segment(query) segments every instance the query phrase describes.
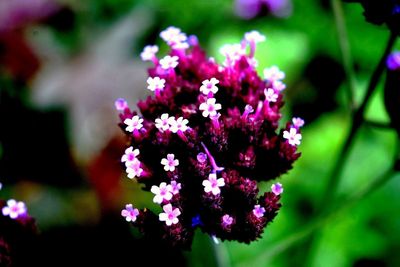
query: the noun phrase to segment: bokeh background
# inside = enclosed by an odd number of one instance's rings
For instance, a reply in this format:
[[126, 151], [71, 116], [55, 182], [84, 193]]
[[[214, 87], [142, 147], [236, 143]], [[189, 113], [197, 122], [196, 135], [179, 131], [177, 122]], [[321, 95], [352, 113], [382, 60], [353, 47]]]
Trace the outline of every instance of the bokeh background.
[[[374, 127], [389, 122], [383, 100], [383, 78], [367, 107], [366, 117], [374, 123], [366, 124], [357, 135], [343, 172], [335, 203], [323, 203], [328, 179], [351, 122], [346, 79], [333, 12], [329, 0], [274, 0], [275, 4], [259, 10], [252, 7], [255, 0], [202, 0], [198, 1], [172, 0], [0, 0], [0, 181], [3, 185], [0, 195], [2, 199], [14, 198], [25, 201], [32, 216], [36, 218], [40, 236], [31, 252], [41, 266], [93, 266], [104, 262], [113, 266], [139, 266], [144, 260], [148, 265], [203, 266], [325, 266], [400, 266], [400, 180], [396, 176], [377, 184], [372, 183], [392, 166], [398, 138], [395, 132], [384, 127]], [[113, 101], [119, 97], [126, 98], [131, 106], [149, 94], [145, 86], [148, 64], [141, 61], [139, 55], [146, 44], [158, 44], [163, 52], [167, 49], [158, 36], [159, 32], [171, 25], [181, 28], [185, 33], [197, 35], [208, 54], [221, 60], [218, 50], [223, 44], [239, 42], [245, 32], [256, 29], [267, 36], [267, 41], [259, 45], [256, 56], [259, 61], [260, 74], [265, 67], [277, 65], [286, 72], [284, 122], [294, 115], [304, 117], [306, 124], [300, 149], [302, 156], [290, 172], [278, 180], [286, 187], [282, 198], [283, 207], [274, 222], [266, 228], [262, 239], [249, 245], [226, 241], [215, 248], [208, 236], [198, 232], [191, 253], [169, 250], [153, 243], [143, 243], [136, 232], [119, 216], [124, 204], [132, 202], [139, 207], [153, 207], [150, 193], [141, 191], [140, 186], [126, 178], [118, 161], [124, 149], [125, 140], [117, 125], [119, 120]], [[365, 23], [362, 7], [357, 4], [344, 4], [343, 8], [356, 78], [356, 102], [361, 101], [372, 72], [382, 53], [389, 35], [388, 29]], [[334, 205], [336, 209], [319, 216], [324, 207]], [[261, 187], [265, 189], [271, 185], [265, 182]]]

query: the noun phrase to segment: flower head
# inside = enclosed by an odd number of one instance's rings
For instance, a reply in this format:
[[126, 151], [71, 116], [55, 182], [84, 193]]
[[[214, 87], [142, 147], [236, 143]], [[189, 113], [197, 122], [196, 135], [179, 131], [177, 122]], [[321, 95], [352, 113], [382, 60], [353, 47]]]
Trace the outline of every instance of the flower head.
[[273, 81], [279, 81], [285, 78], [285, 73], [280, 70], [277, 66], [272, 66], [272, 67], [264, 69], [263, 74], [264, 72], [264, 77], [266, 80]]
[[224, 178], [217, 178], [217, 177], [216, 173], [210, 173], [208, 179], [203, 181], [202, 184], [204, 187], [204, 192], [209, 193], [210, 191], [213, 195], [217, 195], [221, 193], [220, 187], [222, 187], [225, 185]]
[[159, 50], [158, 46], [154, 45], [149, 45], [145, 47], [143, 51], [140, 55], [142, 60], [144, 61], [148, 61], [153, 60], [156, 54]]
[[125, 217], [126, 221], [131, 222], [135, 222], [139, 214], [139, 210], [135, 208], [134, 208], [132, 204], [128, 204], [124, 207], [126, 208], [122, 210], [121, 213], [122, 216]]
[[[137, 113], [126, 109], [119, 113], [122, 129], [131, 127], [125, 131], [129, 141], [124, 159], [128, 176], [143, 185], [143, 190], [153, 192], [153, 201], [161, 205], [164, 210], [159, 214], [147, 209], [142, 209], [133, 224], [146, 236], [176, 247], [190, 248], [196, 228], [200, 228], [216, 240], [234, 240], [247, 243], [260, 238], [264, 228], [272, 221], [281, 207], [280, 197], [275, 188], [266, 192], [261, 192], [256, 182], [273, 180], [290, 170], [300, 154], [296, 151], [301, 138], [299, 122], [286, 123], [286, 128], [280, 129], [283, 103], [283, 72], [273, 69], [266, 80], [256, 72], [255, 45], [264, 39], [260, 33], [249, 32], [240, 43], [222, 47], [220, 51], [226, 58], [221, 65], [202, 50], [196, 37], [187, 37], [179, 28], [171, 27], [161, 33], [161, 37], [166, 41], [170, 48], [167, 56], [161, 60], [153, 59], [154, 66], [148, 69], [151, 84], [156, 77], [166, 80], [162, 86], [152, 86], [156, 93], [139, 102]], [[141, 151], [139, 156], [134, 154], [135, 148]]]
[[250, 43], [252, 42], [256, 43], [263, 42], [266, 40], [266, 37], [258, 32], [259, 31], [250, 31], [252, 32], [247, 32], [245, 35], [245, 40]]
[[202, 83], [202, 87], [201, 85], [200, 90], [203, 94], [208, 95], [210, 92], [214, 94], [217, 93], [218, 89], [218, 87], [216, 86], [219, 82], [220, 81], [215, 78], [211, 78], [210, 80], [204, 80]]
[[272, 192], [276, 195], [279, 195], [283, 193], [283, 187], [281, 183], [276, 183], [272, 185], [271, 188]]
[[177, 65], [178, 67], [178, 59], [180, 59], [176, 56], [170, 56], [168, 55], [166, 56], [160, 60], [161, 69], [162, 68], [166, 70], [170, 69], [174, 69]]
[[298, 117], [294, 117], [292, 120], [293, 126], [296, 126], [294, 127], [299, 128], [303, 127], [305, 122], [304, 121], [304, 120]]
[[2, 208], [2, 213], [4, 216], [8, 216], [12, 219], [15, 219], [21, 216], [22, 216], [26, 215], [27, 211], [27, 209], [25, 203], [21, 201], [17, 201], [13, 199], [11, 199], [7, 201], [7, 206], [6, 206]]
[[155, 121], [155, 127], [161, 131], [165, 131], [169, 129], [170, 127], [169, 118], [169, 114], [167, 113], [163, 113], [159, 119], [158, 117]]
[[158, 186], [153, 185], [151, 188], [151, 192], [155, 195], [152, 202], [160, 204], [165, 200], [166, 201], [172, 200], [171, 199], [173, 195], [171, 191], [172, 191], [172, 189], [171, 185], [168, 185], [164, 182], [163, 182]]
[[388, 69], [393, 71], [396, 70], [400, 70], [400, 52], [398, 51], [391, 53], [388, 57], [386, 62]]
[[264, 216], [265, 211], [266, 211], [264, 207], [262, 207], [259, 205], [255, 205], [253, 210], [252, 211], [252, 212], [254, 215], [255, 216], [258, 218], [260, 218]]
[[160, 213], [159, 216], [159, 220], [161, 221], [165, 221], [165, 222], [167, 226], [171, 226], [173, 224], [177, 224], [179, 221], [178, 217], [181, 213], [179, 209], [177, 208], [173, 208], [171, 204], [166, 204], [168, 205], [164, 205], [163, 208], [164, 213]]
[[300, 133], [298, 133], [296, 128], [290, 128], [290, 130], [288, 131], [285, 130], [283, 133], [283, 137], [288, 140], [289, 144], [293, 146], [300, 145], [300, 140], [301, 142], [302, 137]]
[[136, 177], [140, 177], [142, 175], [143, 171], [143, 170], [141, 167], [141, 162], [136, 158], [132, 161], [126, 162], [126, 170], [128, 178], [132, 179]]
[[126, 100], [122, 98], [118, 98], [115, 102], [115, 108], [119, 111], [124, 111], [127, 107], [128, 109], [128, 104]]
[[134, 161], [139, 154], [140, 153], [138, 149], [133, 149], [132, 145], [131, 147], [129, 147], [125, 150], [125, 154], [122, 156], [121, 161], [121, 162], [125, 162], [127, 164]]
[[266, 89], [264, 89], [264, 92], [266, 101], [271, 102], [276, 102], [278, 98], [278, 94], [275, 93], [274, 89], [270, 88]]
[[210, 117], [215, 116], [217, 115], [217, 111], [221, 109], [221, 104], [217, 103], [215, 98], [208, 98], [205, 103], [200, 104], [199, 109], [200, 110], [202, 110], [202, 115], [205, 117]]
[[147, 80], [148, 87], [146, 88], [149, 89], [151, 91], [159, 90], [163, 90], [165, 86], [165, 79], [161, 79], [160, 77], [149, 77]]
[[143, 119], [136, 115], [131, 118], [133, 119], [125, 119], [124, 122], [125, 123], [127, 127], [126, 126], [126, 131], [131, 132], [133, 132], [135, 130], [140, 130], [143, 126]]
[[167, 158], [163, 158], [161, 161], [161, 164], [164, 165], [164, 169], [165, 171], [169, 171], [173, 172], [175, 169], [175, 167], [179, 165], [179, 160], [177, 159], [175, 159], [175, 155], [173, 154], [169, 154], [168, 153]]

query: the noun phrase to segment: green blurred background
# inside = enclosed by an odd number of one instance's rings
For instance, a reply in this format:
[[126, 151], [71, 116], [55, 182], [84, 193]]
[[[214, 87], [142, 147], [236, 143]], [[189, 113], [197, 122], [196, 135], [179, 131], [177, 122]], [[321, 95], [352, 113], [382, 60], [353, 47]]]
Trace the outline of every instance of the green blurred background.
[[[224, 43], [238, 43], [246, 31], [257, 30], [267, 36], [267, 41], [259, 45], [256, 55], [260, 73], [266, 67], [277, 64], [286, 74], [284, 121], [295, 115], [304, 117], [306, 121], [300, 150], [303, 154], [290, 172], [278, 180], [286, 187], [282, 199], [283, 206], [275, 221], [266, 228], [262, 239], [249, 245], [229, 241], [214, 247], [209, 237], [198, 232], [191, 252], [185, 252], [179, 265], [196, 266], [308, 266], [312, 267], [357, 266], [400, 266], [400, 180], [396, 176], [375, 185], [374, 181], [392, 167], [398, 136], [390, 129], [364, 126], [357, 136], [344, 169], [335, 203], [323, 203], [327, 182], [351, 122], [349, 103], [340, 47], [333, 14], [329, 0], [293, 0], [284, 16], [266, 13], [250, 19], [238, 16], [233, 0], [168, 1], [164, 0], [101, 0], [19, 1], [3, 0], [0, 4], [0, 86], [1, 97], [0, 182], [4, 184], [0, 194], [2, 199], [13, 198], [25, 201], [41, 232], [45, 236], [44, 247], [49, 250], [52, 244], [66, 252], [67, 248], [56, 243], [93, 245], [93, 236], [105, 234], [104, 240], [114, 236], [114, 243], [105, 243], [104, 248], [122, 243], [118, 234], [131, 236], [135, 241], [138, 234], [128, 227], [124, 233], [121, 229], [127, 224], [117, 215], [125, 203], [131, 202], [140, 207], [153, 207], [150, 193], [142, 192], [140, 186], [125, 177], [118, 162], [124, 146], [124, 138], [117, 127], [118, 117], [113, 105], [115, 98], [125, 97], [132, 106], [148, 94], [145, 85], [147, 63], [141, 61], [139, 55], [146, 44], [159, 44], [162, 52], [167, 49], [158, 36], [160, 31], [172, 25], [196, 36], [209, 55], [221, 60], [218, 50]], [[380, 57], [389, 36], [388, 30], [365, 22], [359, 4], [342, 4], [356, 77], [356, 102], [361, 101], [372, 72]], [[389, 121], [383, 102], [383, 78], [367, 107], [367, 119], [383, 123]], [[124, 246], [124, 250], [116, 250], [109, 258], [137, 257], [136, 249]], [[331, 204], [335, 208], [321, 217], [319, 211]], [[82, 253], [72, 249], [70, 258]], [[271, 184], [265, 183], [260, 186], [266, 190]]]

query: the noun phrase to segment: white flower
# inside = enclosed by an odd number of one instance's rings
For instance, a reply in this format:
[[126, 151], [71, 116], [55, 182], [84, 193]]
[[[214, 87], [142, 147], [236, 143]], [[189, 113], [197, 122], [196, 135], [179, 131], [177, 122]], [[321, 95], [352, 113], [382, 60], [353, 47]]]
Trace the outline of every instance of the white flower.
[[179, 165], [179, 160], [175, 159], [175, 155], [173, 154], [169, 154], [168, 153], [167, 158], [163, 158], [161, 161], [161, 164], [164, 165], [164, 170], [167, 171], [171, 171], [171, 172], [175, 170], [175, 167]]
[[266, 37], [258, 32], [253, 30], [253, 31], [245, 33], [245, 37], [244, 37], [246, 41], [250, 43], [254, 42], [255, 43], [264, 42], [266, 39]]
[[283, 187], [281, 183], [276, 183], [272, 185], [271, 188], [272, 192], [276, 195], [279, 195], [283, 193]]
[[125, 217], [126, 221], [131, 222], [135, 222], [139, 214], [139, 210], [135, 208], [134, 208], [132, 204], [128, 204], [124, 207], [126, 208], [122, 210], [121, 213], [122, 216]]
[[292, 120], [293, 125], [298, 128], [302, 127], [303, 125], [304, 127], [304, 122], [305, 124], [304, 120], [298, 117], [294, 117]]
[[266, 211], [264, 207], [262, 207], [259, 205], [255, 205], [253, 211], [252, 211], [254, 215], [258, 218], [260, 218], [264, 216], [265, 211]]
[[270, 81], [276, 81], [281, 80], [285, 78], [285, 73], [281, 71], [280, 70], [277, 66], [272, 66], [269, 68], [264, 69], [263, 74], [264, 72], [264, 78]]
[[284, 90], [286, 87], [286, 86], [283, 82], [279, 81], [272, 81], [272, 88], [277, 91], [279, 91], [279, 92]]
[[231, 66], [244, 55], [245, 55], [245, 51], [240, 44], [226, 44], [219, 49], [220, 53], [226, 57], [226, 59], [224, 63], [225, 66]]
[[269, 102], [276, 102], [278, 97], [278, 94], [275, 93], [274, 89], [270, 88], [265, 88], [264, 91], [265, 96], [265, 100]]
[[132, 146], [125, 150], [125, 154], [122, 156], [121, 161], [121, 162], [125, 162], [127, 165], [130, 162], [134, 161], [139, 154], [140, 153], [139, 149], [135, 149], [134, 151]]
[[27, 213], [27, 209], [25, 203], [21, 201], [17, 201], [13, 199], [11, 199], [7, 201], [7, 206], [4, 206], [2, 209], [2, 213], [4, 216], [8, 216], [12, 219], [15, 219], [22, 215], [24, 215]]
[[159, 187], [154, 185], [151, 188], [151, 192], [155, 195], [152, 202], [160, 204], [165, 200], [168, 201], [172, 199], [172, 192], [171, 194], [172, 189], [171, 185], [167, 185], [165, 182], [161, 182]]
[[289, 132], [285, 130], [283, 133], [283, 137], [288, 140], [289, 144], [293, 146], [298, 145], [300, 145], [300, 141], [302, 138], [301, 134], [299, 133], [297, 133], [297, 129], [295, 128], [290, 128]]
[[208, 180], [203, 180], [202, 184], [204, 187], [204, 191], [207, 193], [211, 192], [213, 195], [217, 195], [220, 194], [221, 191], [219, 187], [221, 187], [225, 185], [224, 178], [218, 178], [217, 180], [217, 176], [216, 173], [210, 173], [209, 176]]
[[165, 86], [165, 79], [164, 79], [157, 77], [149, 77], [147, 80], [148, 87], [146, 88], [149, 89], [151, 91], [159, 90], [163, 90]]
[[172, 56], [167, 55], [159, 61], [161, 68], [162, 68], [166, 70], [175, 68], [178, 64], [178, 59], [180, 59], [176, 56]]
[[165, 131], [169, 129], [170, 128], [169, 119], [169, 114], [165, 113], [164, 114], [163, 113], [159, 119], [158, 117], [155, 121], [155, 127], [161, 131]]
[[155, 56], [159, 49], [157, 45], [149, 45], [147, 46], [146, 46], [140, 55], [143, 61], [148, 61], [152, 60]]
[[179, 131], [184, 132], [189, 128], [187, 125], [189, 121], [188, 120], [183, 118], [184, 117], [179, 117], [176, 121], [174, 117], [172, 117], [173, 119], [169, 118], [170, 128], [171, 132], [176, 133]]
[[189, 48], [189, 44], [186, 42], [177, 41], [172, 44], [171, 45], [172, 49], [177, 49], [184, 50], [188, 48]]
[[159, 216], [159, 220], [161, 221], [165, 221], [165, 222], [167, 226], [171, 226], [173, 224], [177, 224], [179, 221], [179, 219], [177, 218], [181, 213], [179, 209], [177, 208], [173, 208], [171, 204], [168, 204], [163, 206], [164, 213], [160, 213]]
[[140, 130], [143, 126], [142, 121], [143, 123], [143, 119], [141, 118], [137, 115], [136, 115], [131, 118], [133, 119], [125, 119], [124, 122], [127, 126], [125, 131], [132, 132], [135, 130]]
[[201, 85], [200, 90], [203, 94], [208, 95], [211, 91], [213, 94], [217, 93], [218, 89], [219, 88], [215, 85], [219, 83], [219, 80], [215, 78], [211, 78], [210, 80], [204, 80], [202, 83], [202, 87]]
[[141, 163], [136, 157], [133, 161], [127, 162], [126, 163], [126, 170], [128, 178], [132, 179], [136, 177], [140, 177], [143, 171], [143, 170], [141, 167]]
[[[165, 30], [160, 33], [160, 37], [169, 45], [174, 44], [185, 42], [187, 39], [187, 37], [185, 33], [181, 32], [181, 29], [171, 26]], [[178, 48], [173, 47], [176, 49]]]
[[201, 104], [200, 103], [199, 109], [203, 111], [202, 114], [205, 117], [209, 116], [212, 117], [217, 115], [217, 111], [221, 109], [221, 104], [217, 103], [215, 98], [208, 98], [207, 101]]

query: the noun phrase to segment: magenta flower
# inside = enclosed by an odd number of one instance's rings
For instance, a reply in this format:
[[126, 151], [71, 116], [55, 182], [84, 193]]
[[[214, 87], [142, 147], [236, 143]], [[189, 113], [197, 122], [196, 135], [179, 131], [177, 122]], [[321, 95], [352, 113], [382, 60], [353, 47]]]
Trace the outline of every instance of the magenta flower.
[[134, 208], [132, 204], [127, 204], [125, 208], [125, 209], [122, 210], [121, 213], [122, 216], [125, 217], [126, 221], [131, 222], [135, 222], [139, 214], [139, 210], [135, 208]]
[[[257, 43], [265, 40], [265, 36], [255, 31], [249, 32], [240, 43], [223, 46], [220, 51], [225, 57], [221, 65], [207, 56], [194, 36], [187, 37], [179, 28], [170, 27], [160, 35], [170, 48], [169, 54], [160, 60], [152, 60], [154, 66], [149, 69], [149, 82], [157, 78], [165, 80], [163, 89], [139, 103], [137, 113], [129, 108], [119, 109], [120, 127], [128, 137], [130, 150], [125, 153], [127, 161], [134, 148], [140, 151], [133, 161], [126, 165], [128, 177], [133, 178], [154, 194], [153, 200], [164, 210], [157, 214], [148, 209], [140, 210], [133, 224], [148, 238], [153, 238], [175, 247], [190, 248], [195, 230], [198, 226], [203, 231], [216, 239], [231, 240], [248, 243], [259, 238], [267, 224], [273, 220], [281, 206], [280, 201], [281, 185], [276, 183], [271, 192], [259, 193], [257, 181], [270, 181], [289, 171], [300, 155], [297, 151], [301, 138], [300, 119], [289, 121], [283, 129], [279, 128], [283, 103], [284, 73], [275, 67], [266, 72], [266, 79], [260, 77], [255, 68], [255, 54]], [[182, 44], [189, 47], [182, 51]]]

